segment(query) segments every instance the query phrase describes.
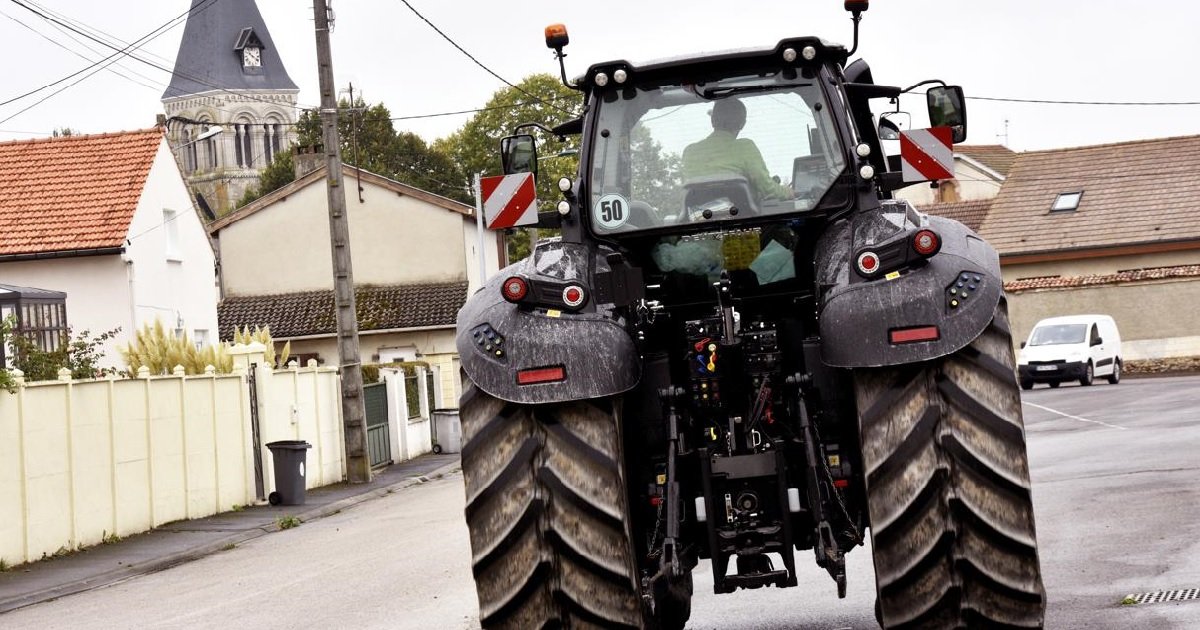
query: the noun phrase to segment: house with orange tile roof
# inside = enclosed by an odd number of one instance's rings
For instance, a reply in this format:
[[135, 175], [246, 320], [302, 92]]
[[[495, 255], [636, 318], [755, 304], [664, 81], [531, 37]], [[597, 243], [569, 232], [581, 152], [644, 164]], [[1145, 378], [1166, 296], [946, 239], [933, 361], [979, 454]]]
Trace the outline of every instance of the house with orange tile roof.
[[105, 347], [105, 365], [122, 365], [116, 347], [127, 342], [142, 324], [161, 320], [166, 328], [200, 341], [217, 339], [217, 290], [214, 251], [160, 127], [136, 131], [0, 142], [0, 276], [0, 282], [66, 293], [66, 321], [76, 332], [88, 330], [94, 333], [120, 328], [122, 332]]
[[1200, 135], [1018, 153], [1014, 157], [1005, 182], [977, 230], [999, 251], [1015, 339], [1022, 341], [1037, 321], [1049, 316], [1098, 313], [1112, 315], [1121, 331], [1126, 359], [1200, 356], [1200, 320], [1193, 316], [1200, 299], [1200, 224], [1195, 211], [1200, 194]]

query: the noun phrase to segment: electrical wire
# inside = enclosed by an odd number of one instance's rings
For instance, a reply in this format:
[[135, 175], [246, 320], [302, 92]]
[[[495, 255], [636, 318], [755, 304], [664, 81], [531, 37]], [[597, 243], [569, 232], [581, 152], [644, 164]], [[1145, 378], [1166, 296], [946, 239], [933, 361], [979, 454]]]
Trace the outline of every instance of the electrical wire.
[[400, 0], [407, 8], [465, 56], [489, 74], [503, 83], [534, 100], [548, 105], [572, 117], [579, 116], [576, 112], [558, 106], [551, 102], [541, 98], [510, 82], [485, 65], [451, 38], [432, 22], [411, 5], [407, 0]]
[[[9, 0], [49, 22], [59, 24], [72, 31], [92, 41], [112, 49], [140, 63], [147, 65], [176, 77], [181, 77], [222, 92], [245, 99], [281, 106], [289, 107], [296, 110], [313, 109], [312, 107], [282, 103], [258, 97], [247, 93], [230, 90], [202, 78], [170, 68], [117, 48], [116, 46], [57, 18], [41, 12], [23, 0]], [[204, 8], [210, 7], [219, 0], [205, 0], [209, 2]], [[158, 33], [155, 37], [163, 33]]]
[[1200, 101], [1087, 101], [1013, 98], [981, 96], [974, 96], [966, 95], [967, 100], [1036, 104], [1069, 105], [1104, 106], [1195, 106], [1200, 105]]
[[[171, 19], [135, 41], [120, 49], [111, 46], [116, 52], [95, 63], [54, 81], [15, 97], [0, 102], [0, 107], [25, 98], [43, 90], [62, 83], [91, 70], [124, 54], [151, 41], [179, 24], [180, 20], [192, 14], [193, 9], [189, 7], [189, 10]], [[17, 5], [48, 21], [54, 22], [53, 18], [24, 3], [20, 0], [9, 0]], [[218, 0], [207, 0], [208, 4], [197, 8], [196, 14], [210, 7]]]
[[[14, 22], [56, 46], [78, 57], [94, 64], [104, 62], [95, 62], [90, 58], [43, 33], [35, 29], [24, 22], [14, 17], [3, 11], [0, 11], [0, 15]], [[111, 68], [106, 65], [104, 68], [115, 75], [147, 88], [154, 89], [158, 89], [153, 86], [149, 85]], [[97, 51], [79, 42], [69, 35], [68, 37], [80, 44], [86, 49], [94, 54], [98, 54]], [[129, 72], [139, 76], [147, 81], [154, 81], [153, 79], [132, 71]], [[160, 81], [158, 86], [165, 87]], [[124, 70], [129, 70], [122, 66], [120, 67]]]

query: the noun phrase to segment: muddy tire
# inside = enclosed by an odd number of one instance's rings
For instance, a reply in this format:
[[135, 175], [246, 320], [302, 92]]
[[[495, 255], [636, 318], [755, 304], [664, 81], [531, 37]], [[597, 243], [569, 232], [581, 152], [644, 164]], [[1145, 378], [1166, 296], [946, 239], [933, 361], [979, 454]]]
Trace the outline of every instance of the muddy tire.
[[947, 357], [922, 364], [855, 371], [856, 391], [878, 595], [878, 615], [884, 628], [1042, 628], [1045, 602], [1037, 549], [1023, 423], [1006, 307], [1002, 300], [988, 329], [969, 346]]
[[610, 401], [583, 401], [552, 405], [521, 405], [503, 402], [467, 383], [459, 408], [464, 438], [462, 460], [473, 567], [483, 628], [603, 627], [640, 628], [644, 621], [637, 583], [620, 444], [620, 409]]

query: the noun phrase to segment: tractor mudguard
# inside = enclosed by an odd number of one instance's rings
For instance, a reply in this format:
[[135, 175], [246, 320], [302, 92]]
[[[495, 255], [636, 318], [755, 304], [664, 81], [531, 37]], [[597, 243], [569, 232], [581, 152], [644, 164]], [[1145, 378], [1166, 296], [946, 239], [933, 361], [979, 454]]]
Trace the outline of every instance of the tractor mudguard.
[[[817, 276], [821, 296], [819, 316], [822, 359], [829, 366], [850, 368], [888, 366], [924, 361], [948, 355], [972, 343], [988, 326], [1003, 292], [998, 253], [976, 233], [955, 220], [918, 214], [907, 201], [887, 200], [876, 210], [866, 210], [829, 228], [817, 246]], [[872, 280], [861, 279], [853, 267], [855, 253], [911, 227], [929, 227], [941, 238], [941, 249], [922, 265]], [[892, 344], [891, 332], [895, 330], [936, 325], [939, 337], [934, 340]]]
[[[583, 246], [552, 241], [539, 243], [532, 256], [510, 266], [491, 278], [482, 289], [469, 298], [458, 314], [456, 345], [466, 376], [487, 394], [506, 401], [523, 404], [553, 403], [615, 395], [632, 389], [639, 382], [641, 365], [634, 342], [618, 319], [603, 305], [589, 304], [580, 312], [521, 306], [506, 301], [500, 293], [504, 280], [516, 274], [535, 280], [539, 278], [556, 282], [577, 280], [586, 287], [593, 271], [602, 272], [610, 270], [602, 255]], [[563, 366], [564, 378], [558, 381], [526, 385], [518, 384], [518, 373], [523, 370]]]

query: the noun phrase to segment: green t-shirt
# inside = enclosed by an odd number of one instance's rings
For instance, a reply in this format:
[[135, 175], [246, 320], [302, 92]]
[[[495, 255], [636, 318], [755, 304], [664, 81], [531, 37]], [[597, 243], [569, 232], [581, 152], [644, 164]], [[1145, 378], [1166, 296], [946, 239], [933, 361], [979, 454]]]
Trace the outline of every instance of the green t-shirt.
[[717, 129], [710, 136], [685, 148], [682, 157], [682, 170], [684, 181], [694, 178], [718, 175], [738, 175], [746, 177], [756, 195], [763, 199], [788, 199], [791, 195], [790, 188], [775, 182], [770, 175], [760, 152], [754, 142], [747, 138], [739, 139], [729, 131]]

